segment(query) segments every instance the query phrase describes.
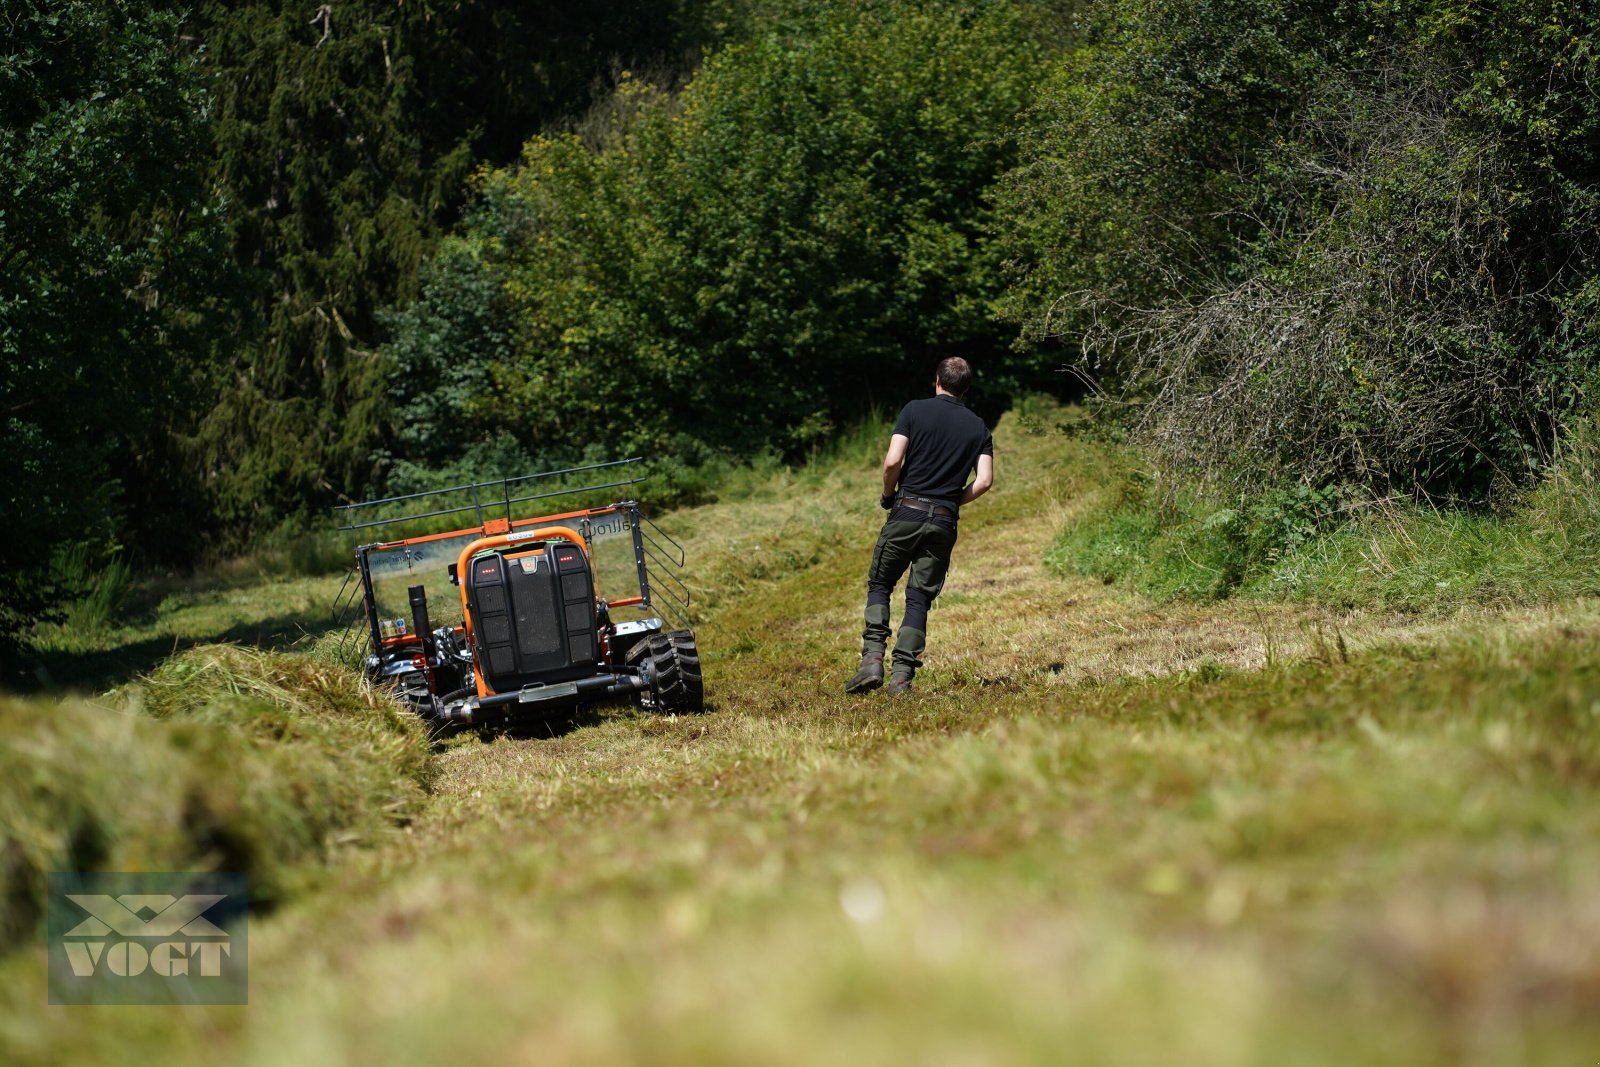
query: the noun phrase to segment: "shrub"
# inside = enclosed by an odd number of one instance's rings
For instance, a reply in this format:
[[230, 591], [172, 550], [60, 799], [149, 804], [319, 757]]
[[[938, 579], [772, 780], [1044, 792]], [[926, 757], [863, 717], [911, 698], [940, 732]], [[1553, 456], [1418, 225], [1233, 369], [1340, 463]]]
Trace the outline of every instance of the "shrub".
[[1600, 335], [1593, 315], [1600, 206], [1600, 105], [1591, 88], [1600, 60], [1590, 43], [1600, 25], [1592, 11], [1549, 0], [1282, 5], [1278, 0], [1123, 0], [1093, 17], [1096, 40], [1067, 66], [1024, 136], [1024, 162], [1008, 180], [1005, 200], [1019, 267], [1010, 307], [1034, 335], [1072, 334], [1113, 391], [1138, 400], [1131, 428], [1168, 477], [1195, 476], [1228, 494], [1287, 485], [1358, 485], [1376, 499], [1395, 493], [1482, 503], [1500, 483], [1522, 484], [1554, 455], [1560, 426], [1584, 401]]
[[1152, 479], [1129, 469], [1126, 455], [1109, 483], [1117, 488], [1102, 494], [1085, 517], [1064, 527], [1046, 558], [1060, 572], [1099, 577], [1159, 598], [1211, 598], [1235, 594], [1314, 601], [1340, 608], [1435, 611], [1472, 605], [1502, 607], [1547, 603], [1600, 594], [1600, 447], [1593, 424], [1582, 424], [1565, 436], [1561, 454], [1529, 490], [1509, 497], [1497, 511], [1428, 505], [1399, 497], [1374, 502], [1354, 487], [1320, 490], [1299, 486], [1236, 495], [1229, 507], [1191, 487], [1161, 491]]
[[[937, 356], [957, 351], [980, 358], [980, 384], [998, 397], [1038, 370], [1036, 359], [1010, 353], [988, 309], [999, 288], [998, 251], [989, 235], [986, 195], [1014, 153], [1003, 131], [1028, 99], [1044, 50], [1018, 6], [874, 3], [803, 16], [714, 55], [677, 96], [625, 78], [605, 117], [580, 134], [537, 138], [527, 145], [521, 165], [489, 176], [471, 234], [437, 263], [425, 305], [401, 320], [391, 359], [398, 371], [429, 360], [462, 361], [460, 374], [396, 374], [402, 413], [443, 401], [479, 434], [510, 436], [541, 457], [595, 449], [614, 456], [634, 450], [807, 453], [874, 406], [892, 407], [924, 389]], [[401, 458], [434, 462], [425, 449], [401, 440]], [[436, 336], [451, 354], [419, 357]], [[443, 380], [449, 396], [424, 396]], [[438, 439], [456, 449], [453, 427]]]

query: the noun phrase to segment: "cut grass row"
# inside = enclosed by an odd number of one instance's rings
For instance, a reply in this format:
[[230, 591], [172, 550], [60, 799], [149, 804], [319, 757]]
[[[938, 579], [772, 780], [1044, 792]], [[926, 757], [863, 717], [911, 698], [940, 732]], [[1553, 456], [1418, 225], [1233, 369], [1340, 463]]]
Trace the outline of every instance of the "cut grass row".
[[[189, 1061], [427, 1063], [443, 1056], [498, 1062], [799, 1063], [863, 1061], [1144, 1064], [1156, 1056], [1196, 1064], [1574, 1063], [1600, 1036], [1600, 617], [1589, 610], [1511, 635], [1481, 627], [1428, 651], [1408, 646], [1251, 672], [1198, 671], [1138, 683], [1002, 691], [961, 683], [904, 700], [843, 698], [830, 677], [763, 688], [751, 657], [719, 683], [751, 698], [701, 718], [666, 720], [620, 712], [564, 738], [541, 742], [465, 739], [446, 750], [439, 795], [410, 831], [375, 851], [350, 854], [317, 893], [300, 897], [252, 933], [252, 1007], [167, 1018], [111, 1014], [139, 1034], [138, 1049]], [[78, 1032], [55, 1010], [14, 1026], [16, 1060], [115, 1061], [127, 1048], [128, 1028]]]
[[172, 658], [147, 677], [102, 699], [0, 698], [0, 952], [33, 943], [42, 925], [45, 877], [51, 871], [157, 871], [224, 870], [247, 874], [256, 904], [273, 904], [311, 877], [337, 846], [380, 836], [417, 812], [433, 771], [421, 722], [348, 671], [305, 655], [261, 652], [234, 646], [204, 646]]
[[179, 1014], [108, 1008], [86, 1029], [66, 1010], [38, 1008], [40, 955], [16, 954], [0, 968], [8, 1061], [330, 1062], [725, 1063], [881, 1062], [1295, 1064], [1581, 1063], [1600, 1032], [1600, 615], [1593, 604], [1406, 623], [1268, 604], [1154, 605], [1096, 581], [1052, 577], [1038, 563], [1056, 529], [1085, 515], [1098, 475], [1092, 448], [1007, 421], [997, 433], [1000, 483], [965, 519], [947, 596], [933, 615], [929, 668], [911, 699], [848, 699], [838, 690], [852, 663], [863, 567], [877, 517], [871, 464], [775, 475], [767, 491], [664, 519], [694, 560], [713, 709], [701, 718], [661, 719], [616, 709], [552, 740], [459, 738], [440, 753], [438, 789], [405, 833], [339, 856], [318, 882], [252, 929], [252, 1005]]

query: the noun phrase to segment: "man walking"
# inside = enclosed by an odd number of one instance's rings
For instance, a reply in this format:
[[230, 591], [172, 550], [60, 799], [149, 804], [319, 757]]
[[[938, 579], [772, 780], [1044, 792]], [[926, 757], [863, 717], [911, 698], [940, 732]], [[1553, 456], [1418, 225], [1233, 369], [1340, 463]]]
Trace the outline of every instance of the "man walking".
[[926, 643], [927, 612], [942, 588], [957, 537], [959, 508], [986, 493], [993, 481], [992, 437], [980, 417], [968, 409], [962, 401], [973, 376], [969, 364], [961, 357], [949, 357], [937, 366], [933, 397], [909, 402], [898, 417], [883, 465], [883, 495], [879, 504], [890, 512], [876, 543], [869, 570], [860, 668], [846, 684], [846, 693], [866, 693], [883, 685], [892, 589], [907, 572], [904, 615], [895, 643], [889, 694], [909, 693]]

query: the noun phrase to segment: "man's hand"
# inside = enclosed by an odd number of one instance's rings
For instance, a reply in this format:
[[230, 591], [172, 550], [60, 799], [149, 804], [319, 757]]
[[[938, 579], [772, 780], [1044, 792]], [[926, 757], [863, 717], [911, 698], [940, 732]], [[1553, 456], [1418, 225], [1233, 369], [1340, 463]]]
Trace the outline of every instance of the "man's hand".
[[880, 507], [885, 510], [891, 510], [894, 504], [894, 498], [893, 494], [885, 494], [880, 499]]

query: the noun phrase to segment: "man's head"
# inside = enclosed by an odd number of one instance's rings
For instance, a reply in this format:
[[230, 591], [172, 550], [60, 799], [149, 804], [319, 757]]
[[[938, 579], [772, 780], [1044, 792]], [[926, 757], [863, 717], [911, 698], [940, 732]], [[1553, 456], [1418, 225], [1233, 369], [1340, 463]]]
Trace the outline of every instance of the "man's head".
[[972, 371], [967, 361], [960, 357], [952, 356], [944, 359], [939, 363], [936, 372], [936, 383], [939, 389], [959, 398], [964, 396], [972, 382]]

